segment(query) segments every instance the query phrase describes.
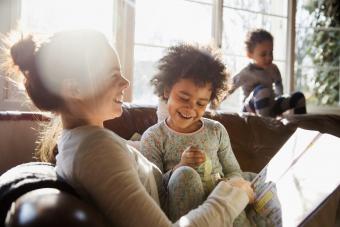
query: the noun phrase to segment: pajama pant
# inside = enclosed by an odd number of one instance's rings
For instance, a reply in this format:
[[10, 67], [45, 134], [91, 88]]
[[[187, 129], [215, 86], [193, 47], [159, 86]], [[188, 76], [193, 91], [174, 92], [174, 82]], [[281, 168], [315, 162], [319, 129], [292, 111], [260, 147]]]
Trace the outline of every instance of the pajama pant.
[[306, 103], [304, 94], [300, 92], [296, 92], [289, 96], [280, 96], [275, 98], [275, 96], [272, 89], [265, 87], [259, 84], [250, 95], [245, 102], [243, 110], [245, 112], [250, 112], [255, 113], [261, 116], [275, 117], [292, 108], [295, 114], [306, 114]]
[[[182, 216], [186, 214], [191, 210], [196, 208], [203, 203], [206, 198], [207, 198], [207, 194], [204, 189], [200, 176], [197, 171], [190, 167], [182, 166], [175, 170], [170, 178], [168, 182], [164, 182], [167, 186], [168, 195], [167, 196], [167, 208], [166, 212], [170, 220], [174, 222], [178, 220]], [[233, 224], [234, 227], [261, 226], [266, 226], [260, 223], [263, 222], [263, 218], [259, 217], [256, 217], [249, 221], [245, 212], [246, 211], [242, 211], [240, 215], [236, 218]], [[248, 173], [243, 175], [246, 180], [251, 180], [256, 174], [252, 173]], [[257, 224], [250, 224], [255, 223]]]

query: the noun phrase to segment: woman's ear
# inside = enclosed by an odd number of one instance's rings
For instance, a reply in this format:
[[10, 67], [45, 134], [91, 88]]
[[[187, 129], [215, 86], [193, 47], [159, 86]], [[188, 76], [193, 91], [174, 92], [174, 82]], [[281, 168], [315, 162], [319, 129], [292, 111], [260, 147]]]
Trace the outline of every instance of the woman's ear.
[[61, 87], [61, 93], [64, 98], [71, 99], [81, 99], [81, 93], [80, 89], [78, 85], [74, 80], [70, 79], [67, 79], [63, 81]]
[[166, 87], [164, 90], [163, 95], [163, 97], [166, 101], [169, 97], [170, 93], [170, 88]]

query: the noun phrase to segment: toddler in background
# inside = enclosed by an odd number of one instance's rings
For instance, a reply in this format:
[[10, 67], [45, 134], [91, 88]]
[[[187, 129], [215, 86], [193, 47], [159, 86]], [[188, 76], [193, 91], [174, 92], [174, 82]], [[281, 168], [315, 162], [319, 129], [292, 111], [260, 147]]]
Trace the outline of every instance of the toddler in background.
[[[141, 142], [141, 151], [147, 158], [158, 166], [163, 173], [164, 184], [168, 194], [166, 212], [169, 218], [174, 221], [189, 211], [201, 205], [221, 178], [230, 182], [237, 181], [241, 184], [249, 186], [251, 183], [242, 179], [240, 167], [232, 150], [228, 134], [224, 126], [220, 122], [202, 117], [209, 104], [212, 109], [217, 107], [224, 98], [228, 90], [228, 82], [229, 76], [218, 52], [210, 46], [202, 46], [190, 44], [179, 44], [169, 48], [165, 56], [159, 60], [158, 73], [152, 78], [151, 83], [155, 88], [155, 92], [166, 104], [160, 108], [166, 108], [164, 119], [157, 124], [151, 127], [143, 134]], [[249, 226], [249, 221], [243, 211], [235, 220], [234, 225], [241, 226]], [[239, 205], [237, 200], [229, 203], [231, 207]], [[251, 203], [253, 192], [248, 190], [248, 194]]]
[[288, 96], [283, 96], [283, 88], [281, 75], [277, 66], [272, 63], [273, 59], [273, 36], [267, 31], [263, 29], [256, 29], [249, 32], [245, 41], [246, 47], [247, 55], [252, 61], [233, 78], [233, 85], [229, 93], [233, 93], [237, 88], [242, 87], [244, 96], [243, 103], [243, 111], [248, 112], [255, 113], [261, 116], [275, 117], [292, 108], [295, 114], [306, 114], [306, 105], [305, 96], [300, 92], [296, 92]]

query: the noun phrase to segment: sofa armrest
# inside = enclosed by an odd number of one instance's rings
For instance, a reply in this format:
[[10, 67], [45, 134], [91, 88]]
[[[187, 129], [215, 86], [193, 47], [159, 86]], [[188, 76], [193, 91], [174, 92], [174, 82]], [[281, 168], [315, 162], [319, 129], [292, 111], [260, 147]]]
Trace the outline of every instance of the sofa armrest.
[[6, 227], [38, 227], [42, 226], [57, 227], [57, 226], [90, 227], [96, 226], [101, 227], [108, 226], [101, 214], [100, 214], [92, 207], [83, 201], [71, 194], [54, 188], [43, 188], [39, 189], [33, 190], [23, 195], [13, 202], [10, 210], [8, 211], [6, 221]]
[[309, 130], [317, 130], [321, 132], [322, 133], [326, 133], [331, 134], [335, 136], [340, 137], [340, 115], [330, 114], [304, 114], [300, 115], [288, 115], [284, 118], [282, 120], [283, 122], [287, 122], [287, 125], [291, 125]]
[[0, 226], [27, 226], [105, 226], [105, 221], [102, 214], [94, 209], [87, 201], [82, 200], [69, 184], [62, 180], [57, 174], [53, 165], [42, 162], [32, 162], [19, 165], [9, 170], [0, 176]]

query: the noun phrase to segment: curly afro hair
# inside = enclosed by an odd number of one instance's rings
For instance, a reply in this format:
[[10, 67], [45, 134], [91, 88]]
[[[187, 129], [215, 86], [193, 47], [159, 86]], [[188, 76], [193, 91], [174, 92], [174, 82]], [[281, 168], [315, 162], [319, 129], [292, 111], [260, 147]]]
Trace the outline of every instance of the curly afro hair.
[[203, 45], [195, 44], [182, 43], [175, 45], [168, 48], [165, 55], [158, 62], [158, 71], [153, 77], [150, 82], [155, 88], [155, 94], [164, 99], [164, 89], [171, 89], [175, 83], [182, 79], [189, 79], [199, 86], [203, 86], [208, 83], [212, 83], [212, 93], [210, 101], [210, 106], [212, 109], [216, 109], [225, 97], [229, 88], [229, 81], [230, 75], [227, 71], [226, 67], [221, 58], [221, 53], [210, 45]]

